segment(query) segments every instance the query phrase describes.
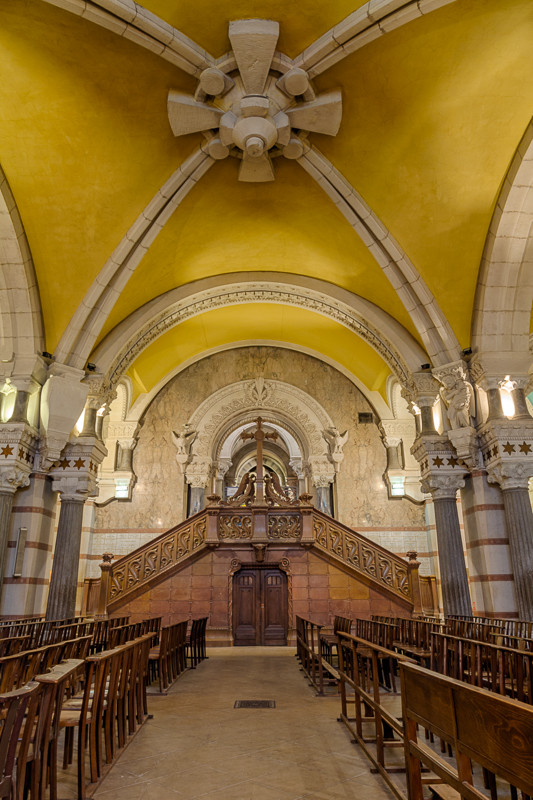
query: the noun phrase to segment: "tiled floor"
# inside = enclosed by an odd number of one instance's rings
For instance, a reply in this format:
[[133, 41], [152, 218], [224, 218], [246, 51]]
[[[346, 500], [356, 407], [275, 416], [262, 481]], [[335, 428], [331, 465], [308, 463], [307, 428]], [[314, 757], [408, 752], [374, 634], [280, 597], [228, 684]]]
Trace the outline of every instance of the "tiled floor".
[[[368, 761], [350, 741], [349, 732], [336, 721], [340, 706], [338, 696], [317, 698], [299, 670], [292, 648], [221, 648], [209, 650], [209, 659], [182, 676], [166, 696], [149, 696], [149, 709], [155, 718], [147, 722], [103, 781], [94, 796], [99, 800], [190, 800], [197, 798], [208, 800], [344, 800], [352, 799], [389, 800], [392, 796], [379, 777], [371, 774]], [[233, 709], [237, 699], [276, 700], [276, 709]]]

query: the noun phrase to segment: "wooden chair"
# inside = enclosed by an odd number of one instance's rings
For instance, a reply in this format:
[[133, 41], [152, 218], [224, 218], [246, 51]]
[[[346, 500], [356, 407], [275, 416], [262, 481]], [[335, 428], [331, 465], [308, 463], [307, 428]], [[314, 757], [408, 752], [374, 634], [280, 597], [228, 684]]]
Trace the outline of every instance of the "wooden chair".
[[[32, 682], [25, 686], [10, 692], [0, 694], [0, 798], [12, 798], [21, 796], [19, 792], [15, 778], [15, 767], [18, 741], [22, 726], [27, 712], [28, 725], [33, 727], [37, 698], [42, 689], [38, 683]], [[19, 775], [24, 775], [26, 763], [25, 758], [26, 752], [22, 749], [17, 767]]]

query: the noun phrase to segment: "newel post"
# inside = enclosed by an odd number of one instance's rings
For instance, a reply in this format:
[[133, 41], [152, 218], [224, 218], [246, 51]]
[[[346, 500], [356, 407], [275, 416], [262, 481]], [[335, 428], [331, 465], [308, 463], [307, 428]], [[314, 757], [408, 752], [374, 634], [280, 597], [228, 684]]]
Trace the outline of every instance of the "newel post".
[[302, 518], [302, 532], [301, 543], [311, 545], [315, 540], [313, 526], [313, 507], [311, 503], [312, 495], [308, 494], [303, 494], [299, 496], [300, 510]]
[[113, 554], [109, 553], [104, 553], [102, 557], [103, 559], [102, 563], [100, 563], [101, 575], [97, 611], [94, 618], [98, 620], [108, 619], [107, 608], [107, 601], [111, 576]]
[[408, 572], [413, 602], [413, 614], [422, 616], [423, 612], [419, 572], [420, 563], [417, 559], [417, 551], [410, 551], [406, 554], [409, 559], [408, 566]]
[[208, 503], [206, 508], [207, 514], [206, 544], [211, 546], [219, 544], [218, 533], [218, 515], [220, 511], [221, 503], [221, 496], [214, 494], [208, 496], [207, 499]]

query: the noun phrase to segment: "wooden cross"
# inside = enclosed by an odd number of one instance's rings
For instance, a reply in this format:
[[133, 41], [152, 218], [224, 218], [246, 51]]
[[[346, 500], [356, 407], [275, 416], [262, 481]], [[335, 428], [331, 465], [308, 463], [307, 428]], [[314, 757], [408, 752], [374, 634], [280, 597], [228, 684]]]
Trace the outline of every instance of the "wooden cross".
[[257, 427], [254, 431], [241, 433], [242, 440], [255, 439], [257, 446], [257, 451], [256, 458], [257, 462], [256, 471], [256, 483], [255, 504], [263, 504], [265, 499], [264, 490], [263, 452], [263, 440], [270, 439], [276, 440], [278, 436], [277, 432], [266, 433], [262, 428], [262, 418], [258, 417], [255, 421]]

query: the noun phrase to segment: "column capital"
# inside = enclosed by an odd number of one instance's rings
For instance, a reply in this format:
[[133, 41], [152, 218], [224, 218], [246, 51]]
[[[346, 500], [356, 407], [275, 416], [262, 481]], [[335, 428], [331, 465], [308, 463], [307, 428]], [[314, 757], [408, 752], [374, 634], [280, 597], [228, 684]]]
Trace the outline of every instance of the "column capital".
[[38, 432], [26, 422], [7, 422], [0, 425], [0, 469], [9, 470], [15, 470], [17, 474], [24, 474], [29, 475], [33, 469], [38, 445]]
[[30, 474], [28, 470], [15, 465], [9, 466], [0, 465], [0, 493], [5, 494], [13, 494], [20, 488], [24, 488], [28, 486], [30, 482]]
[[533, 476], [533, 417], [514, 419], [505, 419], [488, 420], [478, 430], [484, 466], [490, 476], [489, 481], [493, 483], [499, 483], [502, 488], [510, 488], [511, 483], [515, 489], [527, 485], [529, 477]]
[[97, 496], [97, 479], [98, 467], [107, 453], [106, 449], [99, 439], [86, 437], [82, 439], [75, 438], [68, 443], [61, 454], [61, 458], [56, 462], [50, 472], [53, 482], [53, 490], [61, 493], [62, 497], [78, 497]]
[[448, 474], [446, 475], [431, 475], [421, 481], [422, 491], [431, 494], [434, 500], [443, 499], [456, 499], [457, 490], [464, 488], [465, 483], [464, 479], [459, 475], [454, 475]]
[[378, 429], [386, 447], [395, 447], [404, 440], [412, 440], [416, 434], [416, 428], [413, 418], [407, 419], [382, 419], [378, 424]]
[[327, 487], [335, 480], [335, 471], [334, 467], [328, 459], [327, 456], [318, 456], [309, 458], [308, 465], [311, 480], [314, 487]]
[[504, 462], [500, 462], [487, 467], [488, 478], [488, 482], [494, 484], [498, 484], [504, 492], [507, 489], [528, 489], [529, 480], [533, 475], [533, 462], [526, 463]]
[[211, 459], [203, 459], [199, 460], [195, 460], [186, 466], [185, 475], [186, 481], [192, 488], [201, 488], [205, 489], [208, 485], [212, 472], [213, 465]]

